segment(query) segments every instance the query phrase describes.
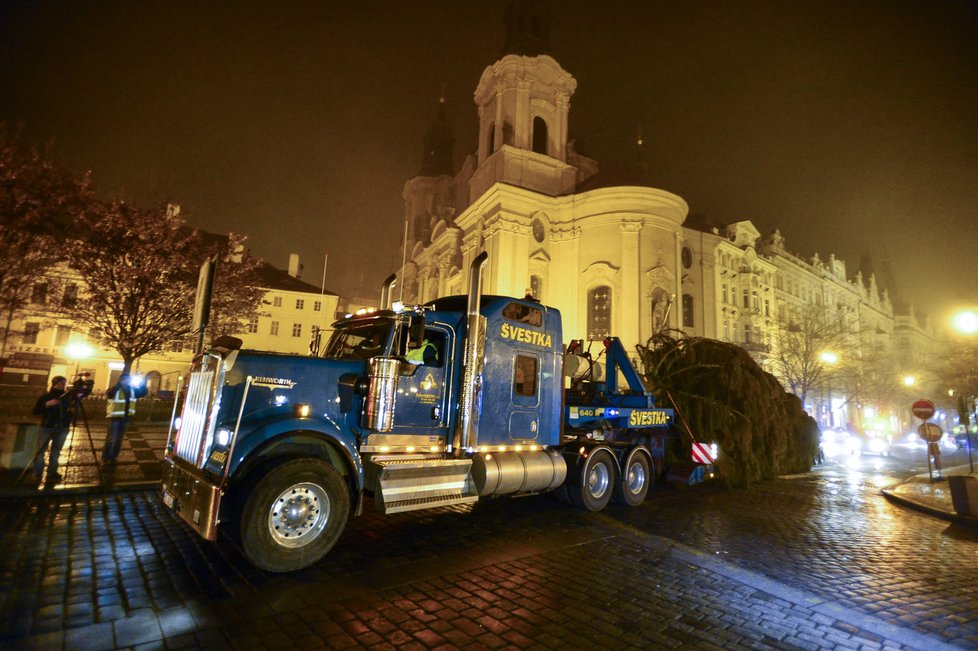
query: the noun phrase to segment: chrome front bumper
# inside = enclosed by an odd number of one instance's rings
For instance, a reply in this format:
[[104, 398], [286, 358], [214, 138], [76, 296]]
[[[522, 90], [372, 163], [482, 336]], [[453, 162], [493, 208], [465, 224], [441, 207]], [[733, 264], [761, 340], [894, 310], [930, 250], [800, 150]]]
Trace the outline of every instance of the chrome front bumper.
[[219, 522], [218, 514], [222, 492], [221, 488], [204, 477], [201, 473], [186, 469], [169, 458], [165, 458], [164, 465], [161, 492], [163, 503], [185, 521], [205, 539], [213, 541], [217, 539], [217, 530]]

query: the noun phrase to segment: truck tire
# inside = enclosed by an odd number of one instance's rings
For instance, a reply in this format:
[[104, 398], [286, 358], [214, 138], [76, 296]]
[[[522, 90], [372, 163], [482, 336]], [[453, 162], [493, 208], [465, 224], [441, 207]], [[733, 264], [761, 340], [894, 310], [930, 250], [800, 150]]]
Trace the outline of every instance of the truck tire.
[[606, 450], [599, 449], [589, 454], [580, 470], [576, 483], [568, 485], [568, 490], [571, 501], [577, 506], [592, 511], [600, 511], [608, 504], [612, 496], [616, 475], [614, 457]]
[[632, 507], [642, 505], [652, 485], [652, 474], [648, 458], [641, 451], [635, 450], [628, 456], [624, 465], [622, 475], [615, 484], [614, 500], [618, 503]]
[[350, 507], [349, 491], [339, 472], [329, 464], [319, 459], [294, 459], [273, 467], [255, 483], [244, 504], [240, 525], [241, 544], [246, 557], [256, 566], [270, 572], [292, 572], [309, 566], [322, 559], [334, 545], [345, 527]]

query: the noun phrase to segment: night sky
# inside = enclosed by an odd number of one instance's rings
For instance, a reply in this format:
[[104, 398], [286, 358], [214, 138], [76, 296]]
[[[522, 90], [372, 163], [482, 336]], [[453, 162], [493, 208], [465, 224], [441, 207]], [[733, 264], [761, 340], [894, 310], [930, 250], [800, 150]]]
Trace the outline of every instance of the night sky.
[[[78, 173], [90, 170], [101, 194], [146, 204], [180, 202], [190, 223], [210, 231], [242, 231], [255, 254], [286, 268], [290, 251], [301, 254], [305, 280], [319, 287], [327, 253], [326, 287], [345, 296], [378, 296], [381, 281], [400, 264], [404, 183], [421, 169], [423, 133], [432, 122], [443, 86], [456, 139], [455, 167], [476, 147], [477, 116], [472, 96], [483, 69], [497, 59], [505, 39], [501, 22], [506, 2], [447, 1], [353, 2], [70, 2], [3, 0], [0, 4], [0, 121], [22, 126], [31, 142], [54, 144], [56, 157]], [[877, 271], [889, 257], [902, 295], [938, 319], [954, 300], [978, 304], [978, 3], [968, 0], [737, 1], [554, 1], [551, 28], [552, 55], [579, 83], [571, 102], [569, 137], [601, 164], [635, 159], [638, 129], [644, 137], [643, 157], [655, 186], [683, 196], [692, 210], [722, 223], [750, 219], [763, 234], [779, 227], [793, 253], [842, 256], [853, 276], [864, 253], [872, 255]]]

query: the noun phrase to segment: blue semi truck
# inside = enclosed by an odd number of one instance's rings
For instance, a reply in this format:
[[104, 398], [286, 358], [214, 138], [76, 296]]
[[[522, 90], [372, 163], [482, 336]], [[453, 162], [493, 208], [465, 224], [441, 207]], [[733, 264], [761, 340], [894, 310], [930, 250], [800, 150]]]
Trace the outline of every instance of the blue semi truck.
[[[612, 499], [631, 506], [642, 504], [657, 474], [661, 474], [674, 417], [672, 409], [660, 409], [617, 338], [605, 340], [603, 380], [577, 343], [564, 349], [560, 313], [533, 300], [481, 295], [483, 253], [471, 264], [468, 295], [441, 298], [422, 306], [383, 309], [342, 319], [324, 348], [306, 357], [242, 350], [240, 340], [222, 336], [197, 355], [174, 412], [164, 465], [162, 501], [206, 539], [217, 540], [219, 526], [234, 525], [244, 554], [254, 565], [271, 572], [291, 572], [318, 562], [335, 545], [349, 517], [369, 505], [385, 514], [466, 503], [490, 497], [555, 491], [559, 497], [588, 510], [599, 511]], [[385, 284], [381, 306], [387, 308], [393, 277]]]

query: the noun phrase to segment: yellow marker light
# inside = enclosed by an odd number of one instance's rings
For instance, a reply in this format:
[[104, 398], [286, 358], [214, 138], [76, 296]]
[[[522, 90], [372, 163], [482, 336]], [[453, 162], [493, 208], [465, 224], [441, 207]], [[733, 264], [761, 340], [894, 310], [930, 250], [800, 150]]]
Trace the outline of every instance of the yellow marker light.
[[488, 451], [488, 447], [486, 446], [480, 446], [479, 450], [481, 453], [485, 453]]
[[295, 417], [301, 418], [305, 418], [309, 416], [310, 412], [310, 405], [303, 403], [295, 403], [293, 406], [293, 413]]
[[492, 459], [492, 454], [490, 453], [485, 455], [485, 460], [487, 461]]
[[388, 446], [382, 446], [379, 448], [380, 452], [385, 453], [390, 451], [390, 447]]
[[406, 451], [406, 452], [411, 453], [415, 451], [415, 447], [413, 446], [407, 446]]
[[506, 446], [500, 446], [499, 445], [498, 450], [502, 452], [506, 451]]
[[536, 451], [540, 449], [541, 448], [537, 445], [531, 445], [530, 448], [531, 451]]
[[431, 452], [438, 452], [440, 448], [436, 445], [433, 445], [429, 448]]
[[522, 451], [523, 447], [522, 445], [517, 445], [514, 447], [514, 451], [518, 452]]

